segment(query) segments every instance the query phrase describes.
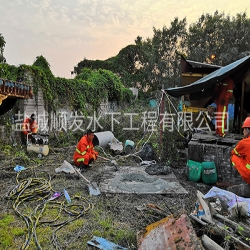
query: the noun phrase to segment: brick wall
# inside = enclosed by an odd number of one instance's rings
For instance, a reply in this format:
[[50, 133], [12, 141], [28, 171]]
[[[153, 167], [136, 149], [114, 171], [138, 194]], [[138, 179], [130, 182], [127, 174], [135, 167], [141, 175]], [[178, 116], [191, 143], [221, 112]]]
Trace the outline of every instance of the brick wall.
[[244, 182], [241, 177], [238, 173], [237, 171], [232, 165], [230, 161], [230, 153], [234, 145], [221, 145], [214, 143], [207, 143], [196, 141], [190, 141], [188, 145], [188, 159], [193, 160], [198, 162], [209, 161], [214, 161], [216, 166], [218, 177], [218, 181], [225, 184], [226, 186], [228, 185], [232, 185], [244, 183]]

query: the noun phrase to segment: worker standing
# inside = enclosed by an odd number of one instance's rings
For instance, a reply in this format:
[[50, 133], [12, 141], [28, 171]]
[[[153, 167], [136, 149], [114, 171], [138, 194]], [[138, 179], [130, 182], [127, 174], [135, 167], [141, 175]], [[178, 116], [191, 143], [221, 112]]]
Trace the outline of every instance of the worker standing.
[[229, 102], [233, 95], [234, 82], [232, 78], [228, 77], [221, 82], [220, 82], [216, 85], [215, 90], [216, 95], [215, 102], [217, 106], [216, 119], [216, 134], [222, 137], [226, 136], [225, 135], [225, 131], [228, 129], [227, 118], [228, 106]]
[[249, 151], [250, 145], [250, 117], [247, 117], [244, 122], [242, 128], [244, 129], [243, 132], [244, 137], [236, 146], [231, 152], [231, 159], [232, 165], [236, 168], [243, 179], [245, 181], [249, 184], [250, 184], [250, 149]]
[[22, 144], [26, 145], [27, 143], [27, 135], [29, 140], [30, 139], [31, 139], [32, 134], [36, 134], [38, 130], [38, 125], [36, 121], [36, 116], [37, 115], [33, 114], [31, 116], [24, 119], [22, 126], [22, 132], [21, 136]]
[[89, 164], [96, 160], [98, 155], [98, 152], [94, 150], [93, 140], [94, 138], [94, 132], [91, 130], [87, 130], [87, 132], [80, 140], [77, 145], [73, 158], [75, 165], [81, 169], [82, 170], [83, 170], [89, 167]]

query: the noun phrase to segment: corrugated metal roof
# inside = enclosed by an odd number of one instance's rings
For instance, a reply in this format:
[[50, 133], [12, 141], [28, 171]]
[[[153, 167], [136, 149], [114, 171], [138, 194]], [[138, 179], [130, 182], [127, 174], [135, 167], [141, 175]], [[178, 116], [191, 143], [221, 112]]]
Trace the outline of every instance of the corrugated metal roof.
[[169, 88], [165, 90], [168, 94], [175, 97], [179, 97], [183, 95], [196, 93], [198, 94], [203, 92], [212, 87], [218, 82], [229, 76], [236, 76], [238, 72], [242, 73], [242, 69], [250, 66], [250, 56], [247, 56], [230, 64], [226, 66], [220, 68], [189, 85], [181, 87], [173, 88]]

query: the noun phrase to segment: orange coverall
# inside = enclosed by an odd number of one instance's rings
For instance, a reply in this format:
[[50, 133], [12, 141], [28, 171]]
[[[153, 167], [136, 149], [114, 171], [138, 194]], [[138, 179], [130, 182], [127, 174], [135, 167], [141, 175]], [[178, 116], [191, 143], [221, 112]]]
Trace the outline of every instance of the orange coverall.
[[215, 89], [216, 97], [215, 102], [217, 106], [216, 117], [216, 134], [217, 134], [223, 137], [225, 136], [225, 132], [227, 129], [227, 116], [228, 106], [229, 102], [233, 95], [234, 82], [232, 78], [230, 77], [229, 77], [224, 80], [216, 85]]
[[243, 180], [249, 184], [250, 184], [250, 141], [250, 137], [249, 137], [241, 140], [231, 152], [231, 161], [234, 167], [236, 168], [243, 179]]
[[37, 133], [38, 129], [38, 125], [36, 121], [34, 119], [33, 123], [32, 120], [30, 118], [26, 118], [23, 123], [22, 126], [22, 131], [24, 135], [26, 135], [30, 133], [35, 133], [33, 134]]
[[82, 163], [86, 165], [88, 165], [90, 160], [92, 159], [94, 160], [97, 158], [98, 152], [94, 150], [94, 147], [92, 141], [89, 141], [87, 135], [84, 135], [80, 140], [77, 145], [76, 150], [73, 157], [75, 165], [78, 166]]

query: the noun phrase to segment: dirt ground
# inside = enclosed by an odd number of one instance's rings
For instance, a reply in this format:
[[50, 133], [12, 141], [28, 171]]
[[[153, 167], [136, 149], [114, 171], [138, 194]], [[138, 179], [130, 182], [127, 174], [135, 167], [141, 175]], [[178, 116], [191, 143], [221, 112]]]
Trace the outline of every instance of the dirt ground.
[[[1, 158], [0, 180], [1, 194], [0, 205], [1, 217], [5, 214], [15, 214], [12, 206], [14, 201], [6, 199], [6, 195], [15, 187], [17, 174], [13, 169], [16, 165], [20, 165], [33, 169], [30, 173], [26, 175], [26, 179], [31, 175], [40, 176], [40, 172], [47, 174], [51, 178], [50, 182], [53, 190], [51, 194], [55, 191], [67, 190], [71, 197], [75, 195], [80, 195], [88, 200], [89, 203], [93, 204], [93, 210], [90, 216], [87, 212], [83, 217], [85, 222], [81, 226], [74, 228], [73, 232], [60, 235], [58, 230], [58, 243], [60, 249], [95, 249], [85, 243], [94, 236], [94, 232], [98, 232], [100, 236], [114, 242], [116, 238], [115, 237], [119, 230], [124, 229], [133, 232], [132, 238], [126, 237], [114, 243], [129, 249], [137, 249], [136, 242], [136, 234], [150, 224], [160, 220], [166, 216], [164, 215], [177, 214], [184, 209], [189, 215], [194, 209], [194, 205], [197, 199], [196, 194], [197, 189], [205, 194], [212, 186], [188, 181], [185, 172], [186, 167], [184, 162], [179, 165], [171, 166], [170, 170], [174, 173], [180, 183], [188, 192], [188, 194], [146, 194], [102, 194], [98, 196], [89, 196], [89, 191], [84, 180], [75, 175], [60, 173], [55, 173], [55, 168], [60, 167], [65, 160], [72, 164], [72, 157], [75, 147], [68, 147], [64, 148], [51, 148], [48, 156], [38, 159], [36, 155], [29, 156], [32, 161], [28, 162], [19, 157], [12, 157], [2, 153]], [[110, 171], [114, 171], [114, 166], [109, 162], [105, 162], [104, 160], [98, 159], [89, 170], [84, 173], [84, 176], [93, 182], [100, 184], [101, 178], [104, 174], [104, 165], [110, 165]], [[106, 220], [110, 218], [114, 226], [113, 236], [104, 232], [100, 228], [95, 228], [97, 219], [99, 220]], [[123, 165], [130, 166], [134, 166], [139, 163], [136, 159], [127, 157], [125, 161], [116, 161], [121, 169]], [[147, 204], [153, 204], [163, 209], [165, 214], [161, 214], [148, 208]], [[44, 243], [44, 249], [54, 249], [54, 246], [50, 243]], [[24, 223], [21, 218], [16, 217], [20, 224]], [[67, 231], [66, 227], [60, 231]], [[24, 236], [20, 241], [24, 240]]]

